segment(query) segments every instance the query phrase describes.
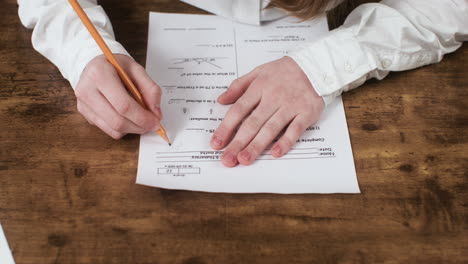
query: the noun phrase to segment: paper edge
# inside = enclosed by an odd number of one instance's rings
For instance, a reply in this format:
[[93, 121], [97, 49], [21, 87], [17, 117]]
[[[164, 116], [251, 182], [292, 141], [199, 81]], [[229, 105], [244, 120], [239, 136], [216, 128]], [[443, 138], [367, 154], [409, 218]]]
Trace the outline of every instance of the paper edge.
[[0, 258], [4, 258], [2, 261], [3, 264], [15, 264], [14, 260], [13, 255], [10, 248], [1, 224], [0, 225], [0, 252], [1, 254], [3, 250], [6, 255], [0, 255]]

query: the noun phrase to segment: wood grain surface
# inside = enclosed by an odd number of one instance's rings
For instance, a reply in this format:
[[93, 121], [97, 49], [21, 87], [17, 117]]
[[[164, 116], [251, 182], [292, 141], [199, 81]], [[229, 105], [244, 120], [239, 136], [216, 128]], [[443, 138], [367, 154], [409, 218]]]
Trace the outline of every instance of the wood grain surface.
[[[381, 82], [371, 81], [360, 88], [343, 95], [357, 172], [362, 194], [354, 195], [328, 195], [216, 194], [165, 190], [135, 185], [139, 136], [128, 136], [116, 142], [85, 121], [77, 111], [74, 93], [57, 69], [31, 47], [31, 31], [22, 26], [17, 16], [16, 0], [0, 0], [0, 219], [18, 264], [62, 263], [66, 264], [129, 263], [153, 264], [274, 263], [468, 263], [468, 217], [467, 213], [468, 153], [468, 47], [464, 47], [446, 57], [441, 63], [406, 72], [394, 73]], [[188, 13], [205, 13], [193, 7], [174, 0], [146, 0], [124, 1], [106, 0], [101, 2], [112, 20], [117, 37], [140, 64], [145, 62], [149, 11]]]

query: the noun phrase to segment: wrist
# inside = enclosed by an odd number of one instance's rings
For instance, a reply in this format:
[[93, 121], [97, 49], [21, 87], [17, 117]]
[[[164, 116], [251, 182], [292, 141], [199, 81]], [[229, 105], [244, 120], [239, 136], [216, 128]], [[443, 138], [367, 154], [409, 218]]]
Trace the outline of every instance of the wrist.
[[[83, 48], [79, 55], [69, 59], [75, 60], [75, 63], [70, 63], [73, 67], [70, 72], [72, 72], [67, 76], [64, 72], [63, 74], [65, 78], [69, 81], [74, 90], [80, 79], [83, 72], [90, 62], [100, 56], [104, 56], [102, 51], [94, 42], [92, 47], [87, 49]], [[130, 55], [121, 44], [113, 40], [106, 40], [109, 48], [114, 54], [119, 54], [126, 55], [130, 57]]]

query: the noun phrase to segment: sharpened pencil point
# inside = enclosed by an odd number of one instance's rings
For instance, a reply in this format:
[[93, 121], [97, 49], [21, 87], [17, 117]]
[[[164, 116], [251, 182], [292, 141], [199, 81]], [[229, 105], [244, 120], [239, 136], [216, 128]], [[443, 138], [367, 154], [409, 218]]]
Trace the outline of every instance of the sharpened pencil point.
[[172, 146], [172, 144], [170, 143], [167, 144], [170, 146]]

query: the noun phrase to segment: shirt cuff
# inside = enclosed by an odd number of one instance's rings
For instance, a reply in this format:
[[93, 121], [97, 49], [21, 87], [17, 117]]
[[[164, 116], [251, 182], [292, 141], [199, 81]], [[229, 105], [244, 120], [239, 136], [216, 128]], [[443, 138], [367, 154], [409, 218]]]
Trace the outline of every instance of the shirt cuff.
[[362, 79], [370, 72], [377, 68], [373, 62], [362, 48], [358, 41], [349, 29], [342, 27], [330, 32], [324, 37], [315, 42], [307, 44], [292, 52], [288, 55], [301, 67], [318, 94], [324, 98], [325, 105], [329, 105], [332, 101], [344, 91], [348, 90], [351, 87], [355, 87], [354, 82], [358, 82], [362, 84]]

